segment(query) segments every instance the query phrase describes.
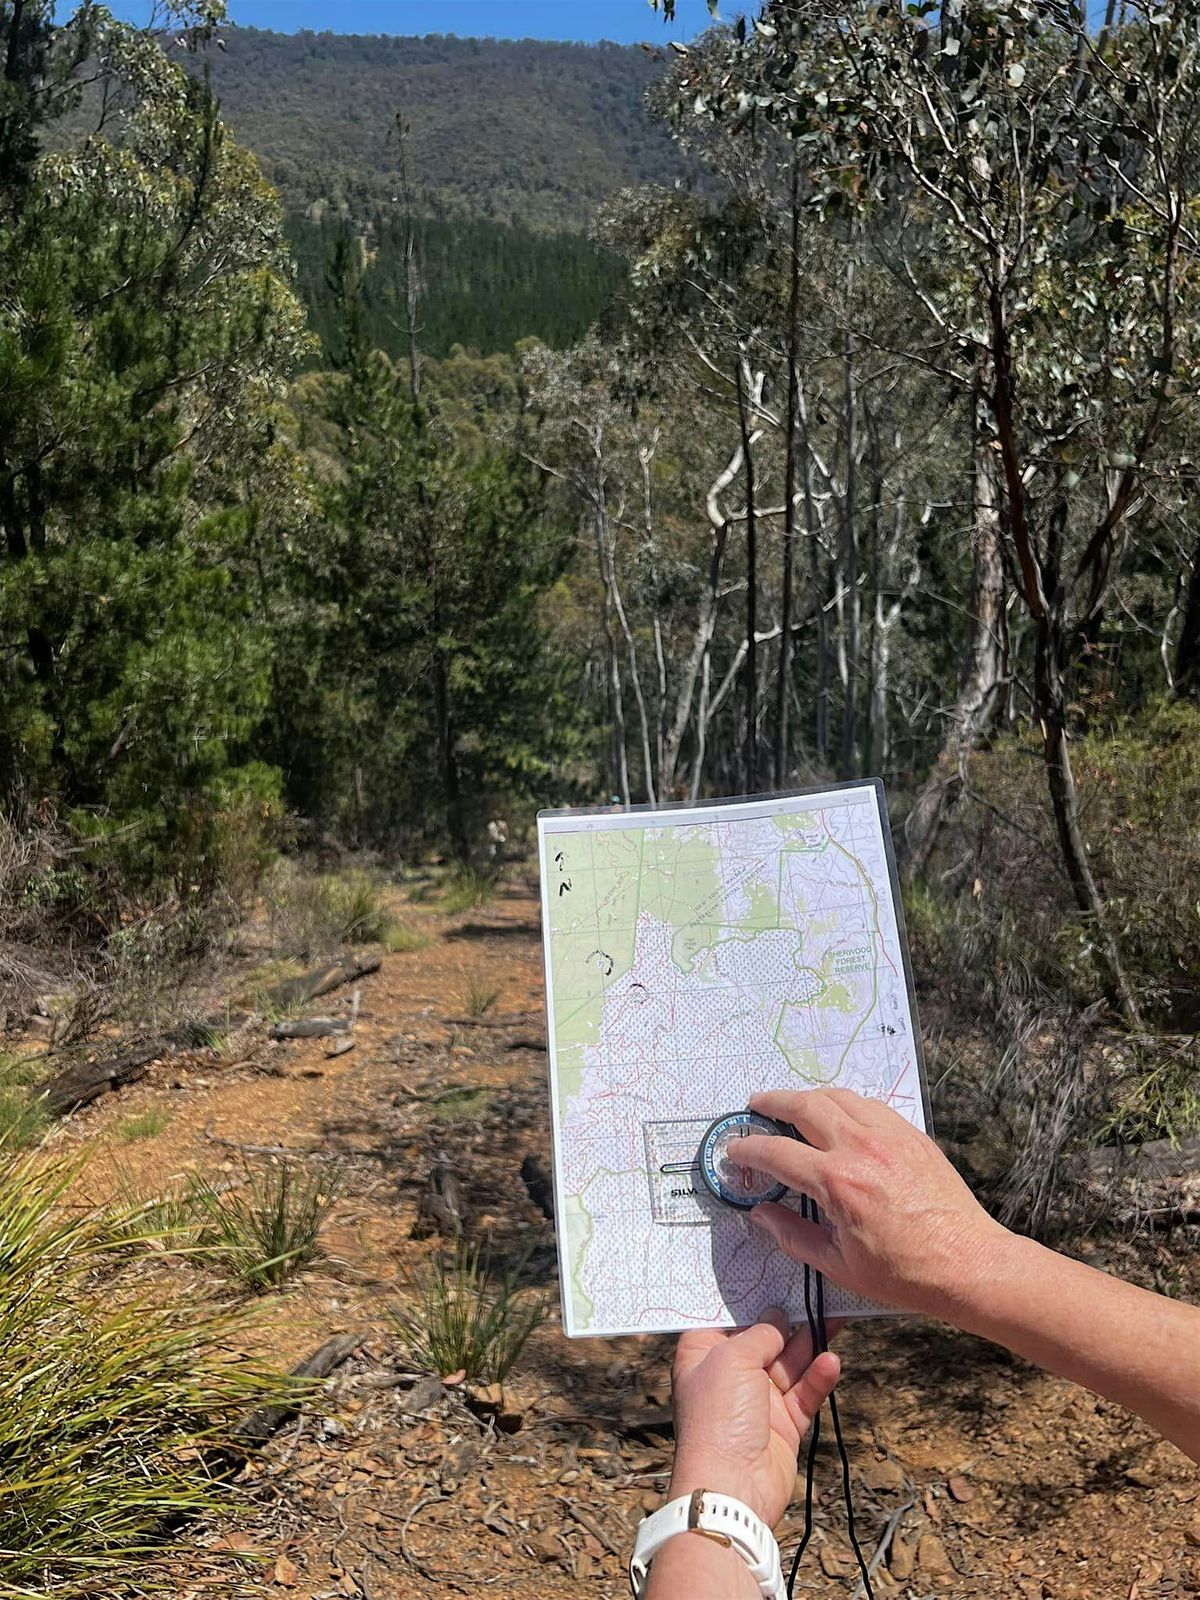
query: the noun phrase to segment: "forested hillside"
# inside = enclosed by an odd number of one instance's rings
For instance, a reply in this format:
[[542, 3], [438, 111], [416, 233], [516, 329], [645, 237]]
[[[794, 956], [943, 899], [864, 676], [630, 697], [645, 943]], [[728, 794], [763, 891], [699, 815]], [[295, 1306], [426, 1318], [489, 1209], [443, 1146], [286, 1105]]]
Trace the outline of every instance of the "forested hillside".
[[[422, 346], [431, 356], [444, 356], [457, 344], [487, 352], [512, 349], [521, 339], [534, 338], [561, 350], [580, 340], [625, 281], [625, 266], [615, 254], [598, 248], [581, 232], [549, 233], [522, 224], [444, 217], [416, 218], [414, 232], [422, 288], [420, 316]], [[327, 359], [340, 360], [341, 336], [332, 272], [340, 242], [348, 245], [360, 277], [359, 302], [364, 337], [373, 345], [398, 355], [405, 346], [405, 224], [395, 210], [366, 218], [358, 225], [329, 213], [319, 222], [300, 215], [287, 218], [287, 231], [295, 260], [296, 286]]]
[[401, 184], [394, 121], [400, 113], [411, 127], [408, 160], [419, 209], [432, 213], [526, 222], [550, 230], [585, 227], [602, 200], [621, 187], [644, 182], [671, 182], [686, 166], [665, 127], [650, 116], [643, 102], [646, 89], [663, 71], [662, 61], [638, 48], [539, 42], [299, 33], [290, 35], [230, 27], [222, 32], [223, 49], [204, 56], [225, 120], [236, 137], [256, 153], [290, 211], [342, 209], [361, 216], [393, 202]]

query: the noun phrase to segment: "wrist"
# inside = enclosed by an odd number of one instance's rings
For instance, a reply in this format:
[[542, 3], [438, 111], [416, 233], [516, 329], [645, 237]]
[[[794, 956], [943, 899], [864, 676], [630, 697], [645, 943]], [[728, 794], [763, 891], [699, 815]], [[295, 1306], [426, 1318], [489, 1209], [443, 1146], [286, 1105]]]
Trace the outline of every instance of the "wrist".
[[744, 1470], [738, 1471], [736, 1465], [713, 1456], [685, 1450], [682, 1446], [677, 1452], [666, 1497], [667, 1501], [690, 1495], [698, 1489], [727, 1496], [741, 1501], [769, 1528], [778, 1519], [774, 1508], [764, 1505], [747, 1483], [750, 1474]]
[[698, 1594], [709, 1600], [761, 1600], [761, 1591], [744, 1558], [736, 1549], [722, 1545], [695, 1532], [681, 1532], [669, 1540], [658, 1553], [651, 1565], [645, 1600], [694, 1600]]
[[1015, 1264], [1025, 1241], [991, 1218], [986, 1216], [977, 1228], [958, 1242], [937, 1282], [932, 1287], [928, 1303], [921, 1310], [968, 1332], [982, 1332], [988, 1317], [988, 1308], [994, 1302], [999, 1286], [1021, 1269]]

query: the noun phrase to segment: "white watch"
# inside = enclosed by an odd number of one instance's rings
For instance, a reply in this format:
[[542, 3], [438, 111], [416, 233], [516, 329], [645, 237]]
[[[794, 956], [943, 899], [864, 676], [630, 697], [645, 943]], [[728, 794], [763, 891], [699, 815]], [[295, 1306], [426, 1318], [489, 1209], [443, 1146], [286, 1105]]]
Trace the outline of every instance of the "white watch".
[[633, 1596], [638, 1600], [643, 1595], [651, 1562], [667, 1541], [679, 1533], [694, 1532], [736, 1549], [745, 1560], [765, 1600], [787, 1600], [778, 1545], [772, 1532], [746, 1505], [731, 1497], [698, 1489], [690, 1495], [674, 1499], [640, 1522], [629, 1569]]

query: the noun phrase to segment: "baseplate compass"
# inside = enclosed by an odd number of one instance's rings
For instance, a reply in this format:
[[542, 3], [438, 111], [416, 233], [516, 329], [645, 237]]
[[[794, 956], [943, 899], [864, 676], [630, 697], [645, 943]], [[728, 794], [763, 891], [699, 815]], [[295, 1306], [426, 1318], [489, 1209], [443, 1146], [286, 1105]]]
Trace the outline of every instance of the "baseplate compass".
[[750, 1110], [725, 1113], [712, 1122], [702, 1139], [699, 1156], [699, 1170], [703, 1183], [715, 1198], [738, 1209], [749, 1210], [764, 1202], [778, 1201], [788, 1192], [787, 1187], [767, 1174], [744, 1165], [737, 1157], [738, 1142], [749, 1134], [796, 1137], [795, 1131], [787, 1125]]

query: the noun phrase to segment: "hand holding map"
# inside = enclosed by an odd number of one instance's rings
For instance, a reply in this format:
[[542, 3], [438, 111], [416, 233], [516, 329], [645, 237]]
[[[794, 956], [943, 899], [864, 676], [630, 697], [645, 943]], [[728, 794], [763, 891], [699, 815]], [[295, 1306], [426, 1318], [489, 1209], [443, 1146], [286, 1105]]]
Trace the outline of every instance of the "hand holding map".
[[[764, 1091], [847, 1086], [895, 1108], [920, 1129], [927, 1125], [921, 1061], [879, 785], [859, 784], [801, 795], [654, 811], [543, 813], [539, 820], [557, 1209], [565, 1330], [577, 1336], [743, 1325], [774, 1304], [802, 1316], [802, 1270], [744, 1210], [716, 1199], [701, 1174], [701, 1144], [717, 1119]], [[825, 1296], [830, 1316], [878, 1312], [864, 1296], [830, 1283]], [[801, 1196], [788, 1193], [782, 1204], [798, 1210]]]

